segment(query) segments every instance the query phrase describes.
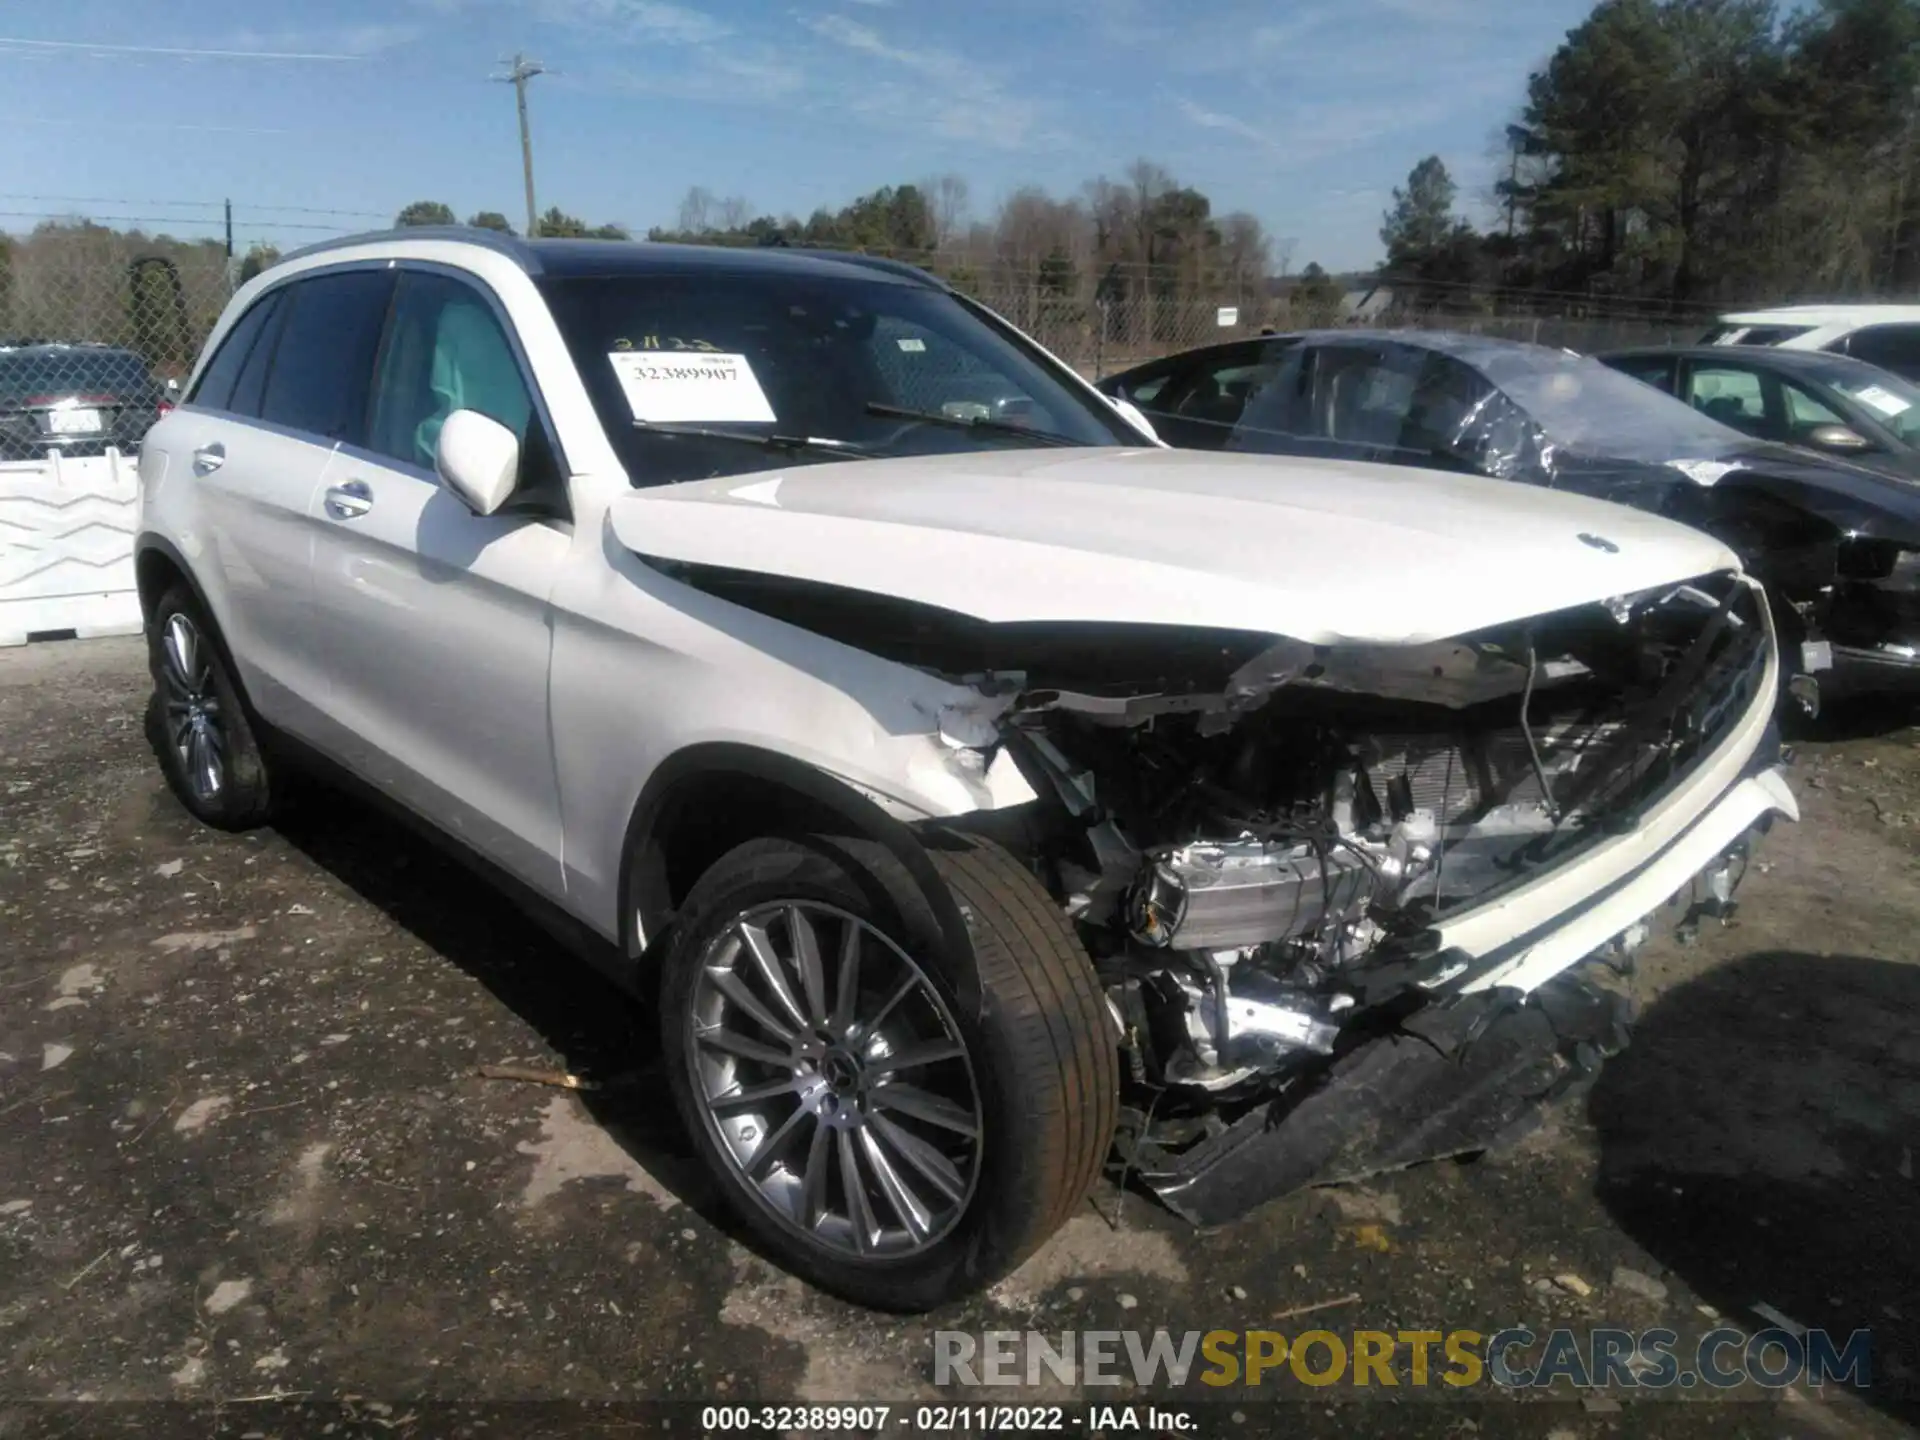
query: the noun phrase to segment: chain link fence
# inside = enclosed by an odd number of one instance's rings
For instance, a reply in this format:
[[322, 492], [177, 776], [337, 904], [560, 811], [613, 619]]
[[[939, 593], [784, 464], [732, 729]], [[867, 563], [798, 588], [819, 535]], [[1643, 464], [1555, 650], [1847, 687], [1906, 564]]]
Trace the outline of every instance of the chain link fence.
[[151, 242], [142, 237], [84, 224], [43, 228], [26, 237], [0, 237], [0, 460], [34, 460], [54, 448], [68, 458], [133, 451], [185, 378], [231, 293], [233, 268], [220, 242]]
[[[1140, 298], [1110, 302], [1087, 302], [986, 283], [972, 289], [974, 296], [1031, 336], [1058, 357], [1095, 379], [1174, 352], [1213, 343], [1255, 337], [1265, 330], [1280, 332], [1351, 325], [1333, 305], [1293, 306], [1284, 299], [1245, 300], [1233, 295], [1183, 300]], [[1635, 346], [1694, 343], [1710, 323], [1710, 318], [1585, 318], [1539, 313], [1452, 314], [1391, 310], [1363, 322], [1368, 328], [1450, 330], [1492, 336], [1588, 353]]]
[[[0, 236], [0, 459], [31, 457], [55, 445], [66, 455], [98, 454], [113, 446], [129, 453], [184, 379], [244, 270], [220, 241], [156, 238], [79, 220], [39, 226], [28, 236]], [[1168, 353], [1218, 341], [1343, 323], [1343, 306], [1327, 295], [1314, 305], [1297, 305], [1240, 281], [1227, 285], [1142, 270], [1127, 277], [1127, 294], [1095, 299], [1084, 276], [1067, 294], [1010, 264], [952, 276], [957, 284], [1089, 377], [1110, 374]], [[1704, 327], [1705, 319], [1592, 318], [1546, 313], [1501, 313], [1497, 299], [1491, 311], [1453, 314], [1393, 311], [1366, 317], [1369, 326], [1447, 328], [1581, 350], [1693, 340]]]

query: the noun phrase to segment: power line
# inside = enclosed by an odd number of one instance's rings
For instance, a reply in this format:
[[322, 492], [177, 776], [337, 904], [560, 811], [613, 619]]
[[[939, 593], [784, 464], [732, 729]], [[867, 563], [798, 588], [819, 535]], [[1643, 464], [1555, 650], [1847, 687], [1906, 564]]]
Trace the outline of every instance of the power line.
[[[19, 202], [36, 202], [159, 208], [167, 207], [221, 210], [225, 202], [157, 199], [134, 199], [123, 197], [81, 197], [0, 192], [0, 200]], [[292, 205], [245, 205], [244, 209], [250, 213], [284, 213], [384, 219], [387, 212], [373, 212], [325, 207], [312, 207]]]
[[[99, 225], [104, 223], [146, 225], [184, 225], [218, 227], [221, 222], [220, 216], [155, 216], [101, 214], [73, 217], [83, 223]], [[342, 233], [354, 227], [311, 223], [271, 221], [271, 227], [276, 230], [289, 230]], [[0, 219], [51, 219], [44, 211], [0, 211]]]
[[351, 62], [363, 60], [364, 56], [344, 53], [243, 50], [138, 45], [118, 43], [48, 40], [23, 37], [0, 36], [0, 50], [10, 49], [150, 55], [177, 58], [240, 59], [287, 61]]

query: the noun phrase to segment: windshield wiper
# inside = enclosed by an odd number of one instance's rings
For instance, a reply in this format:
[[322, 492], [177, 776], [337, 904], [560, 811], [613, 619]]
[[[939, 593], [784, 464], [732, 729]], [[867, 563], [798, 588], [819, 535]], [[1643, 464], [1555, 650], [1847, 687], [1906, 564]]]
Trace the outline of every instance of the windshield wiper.
[[1015, 422], [982, 417], [964, 418], [940, 412], [921, 410], [878, 402], [869, 402], [865, 408], [868, 414], [884, 417], [915, 420], [962, 431], [973, 431], [1024, 438], [1039, 446], [1084, 447], [1085, 442], [1060, 434], [1030, 428]]
[[854, 442], [831, 438], [801, 435], [759, 434], [672, 423], [661, 423], [636, 420], [632, 422], [634, 428], [644, 432], [669, 436], [722, 440], [750, 445], [763, 449], [790, 451], [818, 451], [841, 454], [854, 458], [882, 458], [880, 452]]

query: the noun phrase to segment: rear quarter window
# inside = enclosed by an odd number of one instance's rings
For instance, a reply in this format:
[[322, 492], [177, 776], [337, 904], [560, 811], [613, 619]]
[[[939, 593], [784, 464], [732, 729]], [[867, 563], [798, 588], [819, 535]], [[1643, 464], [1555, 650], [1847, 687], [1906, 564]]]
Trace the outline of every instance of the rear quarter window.
[[280, 292], [275, 291], [255, 302], [230, 329], [187, 397], [188, 403], [222, 411], [229, 408], [236, 383], [243, 367], [280, 300]]

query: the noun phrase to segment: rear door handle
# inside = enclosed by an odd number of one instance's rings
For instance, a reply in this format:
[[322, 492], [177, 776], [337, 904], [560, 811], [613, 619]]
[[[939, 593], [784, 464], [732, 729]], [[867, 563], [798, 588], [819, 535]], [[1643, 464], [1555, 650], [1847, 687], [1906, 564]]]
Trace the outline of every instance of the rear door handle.
[[204, 476], [218, 470], [224, 463], [226, 455], [223, 443], [217, 441], [196, 449], [193, 453], [192, 468], [196, 475]]
[[328, 489], [325, 496], [326, 511], [333, 519], [348, 520], [363, 516], [369, 512], [373, 503], [371, 490], [365, 482], [356, 479]]

